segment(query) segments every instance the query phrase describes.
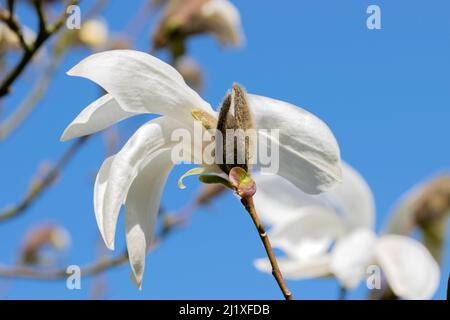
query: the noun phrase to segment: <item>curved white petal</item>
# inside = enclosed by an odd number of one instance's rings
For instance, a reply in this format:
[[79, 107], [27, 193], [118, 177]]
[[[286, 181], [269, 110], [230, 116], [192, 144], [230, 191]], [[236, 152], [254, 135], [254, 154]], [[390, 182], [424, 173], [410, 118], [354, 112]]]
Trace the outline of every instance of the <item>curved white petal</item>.
[[193, 108], [201, 109], [207, 112], [212, 112], [211, 106], [206, 102], [193, 90], [187, 86], [182, 77], [174, 68], [157, 58], [143, 52], [128, 50], [115, 50], [98, 53], [90, 56], [82, 61], [68, 72], [69, 75], [82, 77], [92, 80], [101, 86], [118, 101], [124, 110], [133, 113], [154, 113], [171, 117], [183, 122], [187, 119], [192, 119], [191, 112]]
[[267, 149], [279, 148], [279, 169], [277, 173], [290, 181], [307, 193], [314, 194], [323, 192], [339, 180], [341, 175], [340, 162], [340, 151], [334, 135], [325, 123], [312, 114], [291, 104], [269, 98], [248, 94], [249, 103], [257, 129], [279, 130], [279, 140], [274, 138], [271, 134], [258, 131], [258, 140], [263, 142], [269, 140]]
[[[94, 187], [94, 195], [93, 199], [94, 205], [94, 210], [97, 224], [102, 237], [106, 244], [105, 232], [103, 223], [104, 219], [103, 214], [104, 214], [103, 205], [103, 200], [105, 196], [105, 193], [111, 168], [111, 165], [114, 159], [114, 156], [111, 156], [104, 161], [97, 175]], [[114, 237], [114, 235], [109, 235], [109, 237]]]
[[323, 254], [327, 251], [333, 240], [343, 235], [345, 229], [339, 216], [333, 211], [321, 206], [307, 206], [297, 210], [297, 216], [294, 218], [283, 223], [275, 225], [270, 232], [270, 237], [273, 245], [283, 250], [291, 257], [302, 260], [308, 259], [319, 254]]
[[420, 243], [408, 237], [396, 235], [385, 235], [380, 238], [376, 246], [376, 258], [390, 286], [395, 294], [400, 297], [406, 299], [431, 299], [438, 288], [440, 276], [439, 266], [425, 247]]
[[329, 203], [333, 203], [335, 207], [345, 220], [346, 227], [350, 230], [358, 228], [366, 228], [373, 229], [375, 220], [375, 203], [372, 191], [364, 179], [358, 172], [345, 162], [342, 162], [342, 180], [332, 187], [328, 192], [324, 193], [324, 197], [328, 199]]
[[242, 29], [240, 13], [236, 7], [228, 0], [209, 0], [202, 7], [201, 13], [204, 19], [209, 22], [214, 34], [223, 46], [229, 44], [237, 46], [242, 45], [245, 41], [245, 37]]
[[[328, 255], [318, 256], [313, 259], [303, 260], [305, 261], [286, 258], [276, 258], [281, 272], [286, 279], [298, 280], [311, 278], [324, 277], [330, 275], [329, 263], [330, 265], [330, 258]], [[268, 273], [272, 272], [270, 261], [266, 258], [254, 260], [254, 266], [260, 271]]]
[[332, 253], [331, 270], [339, 281], [347, 288], [352, 289], [357, 287], [365, 274], [367, 267], [374, 258], [374, 254], [376, 241], [376, 235], [369, 229], [358, 229], [339, 241], [337, 243]]
[[104, 129], [118, 122], [138, 114], [124, 110], [114, 98], [109, 94], [107, 94], [95, 101], [83, 110], [65, 130], [61, 137], [61, 141], [66, 141], [78, 137], [91, 134]]
[[103, 218], [103, 226], [106, 245], [109, 249], [114, 249], [114, 237], [116, 228], [116, 224], [120, 209], [126, 197], [132, 182], [138, 174], [147, 164], [161, 149], [171, 146], [170, 135], [173, 130], [179, 127], [178, 123], [170, 118], [160, 117], [145, 124], [140, 128], [136, 132], [129, 140], [118, 154], [115, 156], [110, 168], [106, 188], [104, 192], [102, 201], [103, 205], [98, 205], [96, 209], [100, 208], [103, 212], [96, 213]]
[[171, 149], [165, 149], [149, 162], [134, 180], [128, 192], [125, 204], [125, 214], [126, 240], [129, 258], [134, 278], [138, 287], [141, 287], [145, 266], [146, 253], [151, 246], [153, 241], [155, 224], [160, 204], [161, 195], [167, 178], [173, 166], [171, 159]]

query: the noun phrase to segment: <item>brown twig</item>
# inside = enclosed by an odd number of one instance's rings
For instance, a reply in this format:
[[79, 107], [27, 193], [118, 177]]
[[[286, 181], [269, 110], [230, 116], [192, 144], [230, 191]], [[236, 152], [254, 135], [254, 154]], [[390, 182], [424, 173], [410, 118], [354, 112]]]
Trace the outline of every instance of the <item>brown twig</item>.
[[[23, 48], [23, 55], [17, 64], [0, 84], [0, 98], [2, 98], [8, 94], [12, 85], [20, 76], [34, 56], [45, 42], [63, 26], [68, 14], [64, 11], [60, 18], [52, 25], [48, 26], [46, 20], [43, 10], [43, 2], [35, 0], [33, 2], [39, 22], [39, 28], [37, 37], [32, 45], [28, 45], [25, 39], [19, 22], [14, 17], [12, 11], [6, 13], [2, 12], [0, 15], [0, 20], [4, 21], [8, 26], [17, 36]], [[71, 0], [69, 5], [76, 5], [79, 0]], [[13, 10], [13, 5], [10, 9]]]
[[26, 42], [23, 32], [22, 27], [17, 19], [15, 18], [14, 13], [14, 7], [15, 1], [8, 1], [8, 11], [6, 11], [0, 10], [0, 20], [8, 26], [14, 33], [17, 37], [21, 46], [24, 51], [28, 51], [29, 47], [27, 43]]
[[447, 288], [447, 301], [450, 301], [450, 273], [448, 277]]
[[286, 300], [293, 300], [293, 296], [284, 281], [282, 274], [280, 270], [274, 253], [269, 239], [264, 226], [261, 222], [258, 216], [254, 206], [253, 197], [248, 197], [246, 198], [242, 198], [241, 201], [247, 211], [250, 215], [254, 224], [257, 229], [262, 242], [272, 267], [272, 273]]
[[[20, 266], [14, 267], [4, 267], [0, 266], [0, 277], [15, 278], [24, 278], [38, 280], [59, 280], [66, 279], [68, 275], [66, 267], [64, 268], [52, 271], [44, 271], [27, 267]], [[115, 257], [111, 258], [104, 258], [98, 261], [91, 264], [85, 266], [81, 268], [81, 274], [84, 276], [92, 276], [100, 273], [114, 267], [119, 266], [123, 264], [128, 261], [128, 256], [126, 250], [125, 252]]]
[[25, 212], [36, 199], [49, 187], [50, 187], [57, 178], [63, 169], [73, 157], [76, 153], [84, 144], [88, 140], [90, 136], [86, 136], [78, 139], [72, 144], [58, 161], [56, 165], [40, 180], [35, 183], [30, 189], [24, 198], [16, 205], [0, 214], [0, 222], [6, 221], [16, 217]]
[[[164, 214], [160, 211], [163, 221], [163, 226], [154, 244], [149, 250], [153, 250], [163, 241], [177, 229], [186, 226], [187, 222], [191, 220], [192, 215], [194, 211], [201, 207], [209, 204], [211, 200], [223, 194], [222, 192], [211, 192], [209, 186], [205, 186], [205, 188], [201, 191], [193, 202], [187, 205], [174, 215]], [[21, 266], [11, 267], [0, 266], [0, 277], [9, 278], [23, 278], [39, 280], [61, 280], [66, 279], [67, 275], [66, 269], [61, 269], [50, 271], [43, 271]], [[128, 261], [128, 255], [126, 250], [116, 257], [108, 258], [102, 258], [97, 261], [87, 265], [81, 268], [81, 274], [84, 276], [95, 276], [105, 271], [124, 264]]]
[[[68, 274], [66, 268], [47, 271], [23, 266], [7, 267], [0, 265], [0, 277], [7, 278], [22, 278], [47, 281], [50, 280], [63, 280], [67, 278]], [[126, 249], [124, 252], [114, 257], [108, 258], [104, 258], [82, 267], [80, 273], [84, 277], [94, 276], [113, 268], [125, 264], [128, 260], [128, 254]], [[149, 248], [149, 252], [157, 248], [161, 243], [163, 241], [177, 229], [186, 225], [187, 220], [191, 218], [191, 215], [185, 215], [177, 214], [175, 218], [170, 219], [170, 223], [164, 225], [151, 248]], [[180, 211], [180, 213], [188, 211], [196, 207], [197, 199], [194, 203], [190, 204]]]
[[[63, 59], [68, 47], [69, 47], [74, 43], [75, 38], [72, 32], [74, 30], [64, 30], [57, 39], [52, 51], [53, 51], [52, 57], [49, 57], [47, 64], [44, 68], [42, 75], [36, 82], [36, 84], [30, 93], [25, 98], [13, 113], [4, 121], [0, 125], [0, 141], [5, 139], [11, 135], [29, 116], [46, 94], [53, 77]], [[100, 13], [108, 3], [108, 0], [100, 0], [95, 2], [88, 12], [84, 14], [84, 19], [90, 19]]]
[[0, 141], [4, 140], [12, 134], [28, 117], [41, 101], [45, 95], [54, 75], [58, 69], [63, 57], [63, 50], [59, 50], [59, 52], [54, 54], [54, 56], [50, 59], [45, 67], [41, 77], [36, 82], [36, 84], [14, 112], [4, 121], [0, 125]]

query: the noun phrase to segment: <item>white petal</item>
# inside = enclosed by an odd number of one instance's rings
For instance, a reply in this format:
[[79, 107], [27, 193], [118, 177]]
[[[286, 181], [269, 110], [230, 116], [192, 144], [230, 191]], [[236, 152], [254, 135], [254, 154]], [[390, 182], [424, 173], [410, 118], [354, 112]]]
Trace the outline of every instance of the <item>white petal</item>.
[[176, 121], [169, 118], [162, 117], [153, 120], [147, 123], [137, 130], [121, 150], [114, 158], [112, 162], [103, 199], [103, 206], [96, 206], [104, 211], [97, 214], [103, 217], [103, 226], [107, 248], [114, 249], [114, 238], [117, 220], [121, 206], [125, 199], [132, 182], [137, 175], [147, 164], [162, 148], [166, 148], [172, 145], [170, 138], [172, 131], [179, 126]]
[[[305, 261], [286, 258], [276, 258], [281, 272], [286, 279], [298, 280], [311, 278], [324, 277], [329, 275], [330, 271], [329, 267], [330, 259], [328, 255], [322, 255], [324, 256], [319, 256], [312, 259], [304, 260]], [[272, 272], [271, 264], [267, 258], [254, 260], [254, 264], [257, 269], [263, 272], [270, 273]]]
[[77, 117], [65, 130], [61, 138], [61, 141], [66, 141], [73, 138], [91, 134], [104, 129], [120, 121], [128, 118], [137, 114], [138, 113], [129, 112], [123, 109], [111, 95], [107, 94], [95, 101], [83, 110]]
[[126, 239], [129, 258], [134, 278], [138, 286], [141, 287], [145, 266], [145, 261], [147, 250], [151, 247], [154, 235], [154, 231], [156, 219], [159, 209], [161, 195], [168, 175], [173, 167], [171, 159], [171, 149], [166, 149], [149, 162], [134, 180], [128, 192], [125, 204], [125, 213]]
[[112, 95], [125, 110], [132, 113], [154, 113], [171, 117], [183, 121], [187, 119], [192, 119], [191, 112], [193, 108], [201, 109], [207, 112], [212, 112], [210, 105], [206, 102], [193, 90], [187, 86], [182, 77], [175, 69], [157, 58], [143, 52], [128, 50], [113, 50], [92, 55], [82, 61], [68, 72], [69, 75], [88, 78], [103, 87], [108, 93]]
[[111, 165], [114, 159], [114, 156], [111, 156], [104, 161], [97, 175], [94, 187], [94, 200], [93, 198], [94, 206], [94, 210], [97, 224], [102, 237], [106, 244], [106, 241], [104, 227], [103, 223], [104, 219], [103, 214], [104, 214], [103, 205], [103, 200], [105, 196], [105, 193], [111, 168]]
[[332, 253], [331, 269], [339, 281], [347, 288], [352, 289], [357, 287], [365, 274], [367, 266], [369, 265], [374, 258], [374, 253], [376, 241], [376, 235], [369, 229], [358, 229], [339, 241], [338, 242]]
[[360, 228], [374, 229], [375, 211], [375, 204], [372, 192], [366, 181], [364, 179], [358, 172], [349, 165], [342, 161], [342, 181], [333, 186], [329, 191], [324, 194], [324, 198], [328, 198], [329, 203], [333, 203], [338, 211], [344, 217], [346, 226], [350, 230]]
[[333, 134], [325, 123], [307, 111], [285, 102], [255, 95], [248, 95], [250, 107], [256, 124], [257, 129], [279, 129], [279, 142], [269, 135], [260, 132], [258, 138], [264, 142], [265, 137], [269, 136], [269, 151], [272, 143], [274, 148], [279, 148], [279, 169], [277, 173], [290, 181], [307, 193], [316, 194], [324, 191], [340, 179], [340, 150]]
[[405, 299], [431, 299], [438, 288], [440, 276], [439, 266], [425, 247], [417, 241], [408, 237], [395, 235], [385, 235], [380, 238], [376, 247], [376, 256], [381, 268], [385, 275], [390, 286], [396, 295]]
[[270, 235], [273, 245], [285, 251], [291, 257], [302, 260], [308, 259], [319, 254], [323, 254], [327, 251], [333, 240], [341, 236], [344, 232], [344, 227], [341, 220], [334, 211], [320, 206], [307, 206], [297, 210], [297, 217], [277, 225], [270, 231]]
[[242, 45], [245, 41], [245, 37], [242, 30], [240, 14], [237, 8], [228, 0], [209, 0], [202, 7], [201, 15], [210, 23], [214, 33], [223, 46], [230, 44], [237, 46]]

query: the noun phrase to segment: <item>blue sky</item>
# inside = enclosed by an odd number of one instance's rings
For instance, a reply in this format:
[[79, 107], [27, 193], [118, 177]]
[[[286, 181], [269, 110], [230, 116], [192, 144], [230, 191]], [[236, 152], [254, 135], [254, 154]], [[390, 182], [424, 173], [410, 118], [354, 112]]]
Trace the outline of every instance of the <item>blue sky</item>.
[[[382, 229], [396, 200], [413, 185], [441, 171], [450, 169], [449, 124], [450, 118], [450, 3], [444, 0], [426, 1], [289, 1], [234, 1], [241, 12], [247, 45], [240, 50], [222, 50], [211, 37], [198, 37], [189, 42], [189, 52], [202, 66], [207, 78], [204, 98], [214, 106], [218, 105], [233, 82], [239, 82], [250, 92], [285, 100], [306, 108], [326, 121], [338, 139], [344, 159], [358, 169], [367, 180], [375, 195], [377, 206], [377, 230]], [[198, 211], [188, 227], [176, 233], [149, 257], [142, 291], [136, 290], [130, 279], [128, 265], [106, 272], [107, 290], [105, 298], [116, 299], [246, 299], [279, 299], [281, 295], [271, 276], [257, 272], [252, 265], [253, 260], [265, 254], [249, 218], [235, 198], [229, 195], [216, 202], [211, 208]], [[67, 77], [64, 72], [88, 54], [87, 50], [77, 49], [68, 55], [43, 102], [21, 129], [8, 140], [0, 143], [0, 208], [20, 199], [42, 160], [54, 161], [69, 145], [58, 141], [65, 126], [99, 93], [96, 85], [85, 80]], [[95, 246], [98, 236], [92, 205], [92, 179], [106, 154], [102, 138], [96, 135], [71, 162], [56, 185], [22, 217], [0, 225], [0, 263], [12, 263], [24, 232], [38, 221], [53, 221], [63, 225], [72, 233], [72, 248], [65, 258], [65, 263], [82, 265], [95, 259]], [[0, 299], [35, 298], [80, 299], [89, 297], [92, 287], [91, 279], [82, 279], [82, 290], [68, 291], [64, 282], [47, 282], [0, 279]], [[289, 281], [288, 285], [299, 299], [336, 299], [339, 287], [333, 279], [304, 281]], [[196, 193], [199, 185], [191, 178], [188, 190], [179, 190], [176, 185], [177, 177], [187, 168], [181, 166], [171, 174], [162, 202], [164, 207], [174, 211], [184, 206]], [[113, 1], [104, 16], [113, 32], [120, 32], [143, 1]], [[366, 25], [366, 10], [369, 4], [378, 4], [382, 11], [382, 30], [367, 30]], [[28, 72], [21, 80], [13, 97], [5, 103], [6, 114], [23, 97], [33, 80], [32, 72]], [[143, 116], [119, 125], [122, 143], [147, 117]], [[443, 267], [441, 285], [435, 297], [445, 298], [446, 279], [450, 268], [450, 257], [447, 250]], [[140, 35], [136, 49], [148, 50], [149, 36], [147, 31]], [[124, 248], [123, 216], [119, 222], [116, 248]], [[357, 299], [366, 297], [366, 289], [362, 286], [348, 297]], [[24, 8], [24, 19], [30, 16]], [[152, 17], [149, 28], [156, 20]]]

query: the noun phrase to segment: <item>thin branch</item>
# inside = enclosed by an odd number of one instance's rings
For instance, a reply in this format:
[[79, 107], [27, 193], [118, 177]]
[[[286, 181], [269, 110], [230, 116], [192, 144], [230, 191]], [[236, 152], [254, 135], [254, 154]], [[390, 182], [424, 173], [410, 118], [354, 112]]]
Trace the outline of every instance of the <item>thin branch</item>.
[[258, 216], [254, 206], [253, 197], [246, 198], [242, 198], [241, 201], [247, 211], [250, 215], [254, 224], [257, 229], [262, 242], [272, 267], [272, 273], [286, 300], [293, 300], [293, 296], [292, 294], [286, 285], [279, 267], [269, 239], [264, 226], [261, 222]]
[[15, 0], [8, 0], [7, 2], [8, 10], [12, 16], [14, 14], [15, 2]]
[[447, 301], [450, 301], [450, 273], [448, 277], [447, 288]]
[[[6, 96], [10, 91], [10, 89], [13, 84], [20, 76], [34, 56], [45, 42], [64, 25], [68, 13], [64, 11], [57, 21], [51, 26], [47, 27], [42, 7], [42, 1], [35, 0], [35, 9], [39, 19], [39, 28], [38, 35], [34, 42], [31, 46], [27, 45], [22, 32], [20, 27], [19, 29], [20, 24], [11, 16], [7, 19], [3, 19], [4, 14], [0, 15], [1, 20], [5, 21], [11, 29], [15, 32], [24, 48], [24, 52], [21, 58], [17, 64], [0, 84], [0, 98]], [[69, 5], [76, 5], [79, 0], [71, 0]]]
[[347, 298], [348, 290], [344, 286], [340, 286], [338, 296], [338, 300], [346, 300]]
[[14, 112], [4, 122], [0, 124], [0, 141], [5, 139], [12, 133], [25, 121], [42, 99], [47, 91], [52, 79], [62, 60], [62, 51], [61, 54], [55, 54], [44, 68], [42, 76], [36, 82], [36, 84], [32, 90], [21, 103]]
[[2, 10], [0, 10], [0, 20], [6, 24], [10, 30], [14, 32], [15, 36], [16, 35], [23, 50], [26, 52], [30, 51], [29, 45], [26, 42], [24, 34], [21, 26], [19, 22], [14, 16], [13, 11], [13, 7], [11, 7], [8, 12], [6, 12]]
[[[42, 76], [36, 82], [34, 87], [17, 108], [9, 117], [0, 124], [0, 141], [5, 139], [10, 135], [25, 121], [42, 99], [46, 93], [54, 75], [58, 68], [68, 47], [73, 43], [75, 39], [71, 33], [72, 30], [66, 30], [60, 34], [54, 46], [52, 55], [44, 68]], [[93, 5], [85, 15], [85, 19], [89, 19], [94, 16], [98, 15], [104, 8], [108, 2], [107, 0], [99, 0]]]
[[[46, 281], [53, 280], [64, 280], [68, 276], [66, 268], [56, 269], [58, 270], [45, 271], [22, 266], [12, 267], [0, 266], [0, 277], [7, 278], [21, 278]], [[110, 258], [102, 258], [99, 260], [81, 267], [80, 274], [84, 277], [94, 276], [106, 271], [122, 265], [128, 262], [128, 254], [126, 249], [121, 254]], [[149, 249], [149, 253], [154, 250], [170, 235], [177, 229], [186, 225], [188, 219], [190, 219], [191, 215], [179, 215], [177, 214], [175, 219], [170, 219], [170, 224], [165, 224], [161, 230], [159, 235], [153, 244]], [[180, 211], [180, 213], [193, 210], [196, 206], [197, 200]]]
[[48, 187], [50, 187], [57, 178], [60, 173], [77, 152], [85, 143], [89, 138], [91, 136], [86, 136], [80, 138], [75, 141], [63, 155], [59, 160], [55, 166], [44, 176], [44, 178], [34, 184], [23, 199], [16, 205], [0, 214], [0, 222], [6, 221], [16, 217], [24, 213], [44, 191], [46, 191]]
[[[37, 280], [61, 280], [66, 279], [68, 275], [66, 268], [64, 268], [52, 271], [43, 271], [31, 268], [25, 267], [20, 266], [11, 268], [0, 266], [0, 277], [17, 278], [23, 278]], [[128, 261], [128, 256], [127, 252], [125, 252], [113, 258], [104, 258], [100, 260], [89, 265], [87, 265], [81, 268], [81, 272], [82, 276], [92, 276], [100, 273], [107, 270], [123, 264]]]
[[35, 9], [38, 18], [39, 28], [39, 33], [38, 37], [42, 34], [46, 34], [48, 33], [47, 28], [47, 24], [43, 6], [43, 1], [37, 0], [33, 0], [33, 5]]
[[[191, 219], [194, 212], [201, 207], [209, 204], [211, 200], [223, 194], [215, 188], [212, 191], [210, 186], [206, 185], [193, 202], [188, 204], [174, 215], [162, 214], [162, 210], [158, 213], [163, 220], [163, 225], [160, 231], [159, 235], [151, 248], [149, 248], [149, 252], [153, 250], [165, 240], [176, 230], [184, 227]], [[67, 278], [66, 269], [62, 268], [54, 271], [46, 271], [38, 270], [21, 266], [13, 267], [0, 266], [0, 277], [9, 278], [23, 278], [39, 280], [62, 280]], [[126, 250], [116, 257], [108, 258], [103, 258], [81, 268], [81, 274], [84, 276], [94, 276], [113, 268], [125, 264], [128, 260], [128, 255]]]

